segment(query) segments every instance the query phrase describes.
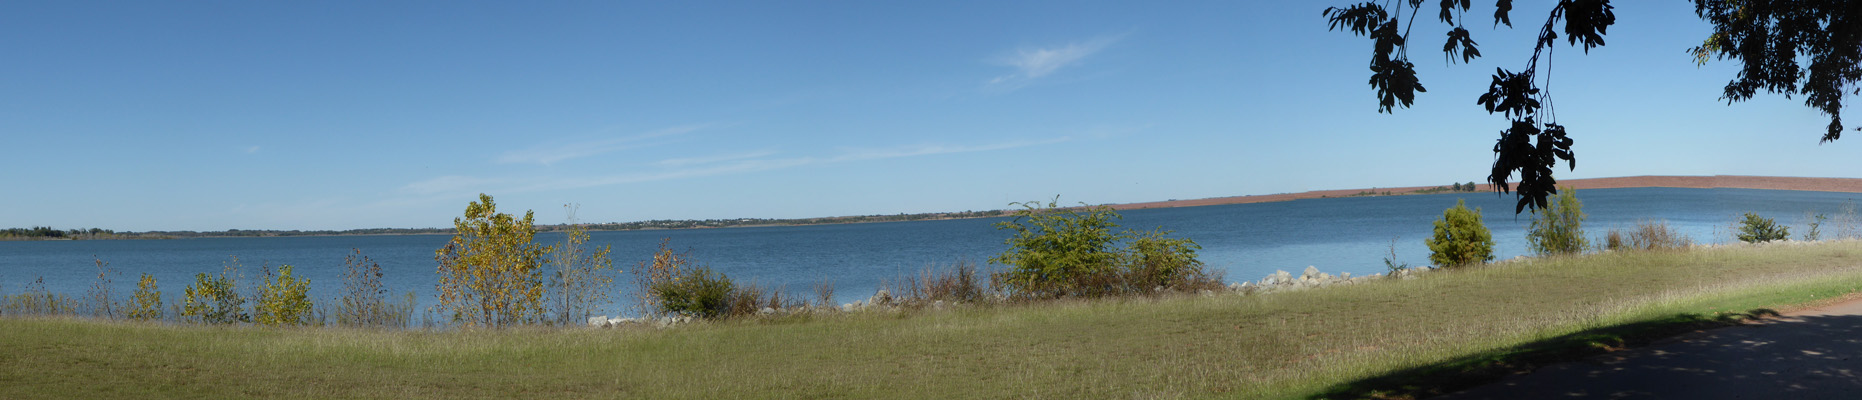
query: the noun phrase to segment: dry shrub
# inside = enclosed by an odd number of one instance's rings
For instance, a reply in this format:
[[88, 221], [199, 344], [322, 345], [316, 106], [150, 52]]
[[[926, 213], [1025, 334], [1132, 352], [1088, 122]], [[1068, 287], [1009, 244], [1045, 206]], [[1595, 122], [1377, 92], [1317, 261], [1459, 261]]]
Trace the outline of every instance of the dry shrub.
[[727, 309], [724, 316], [731, 317], [741, 317], [757, 315], [764, 308], [775, 310], [799, 309], [806, 306], [805, 302], [794, 296], [784, 297], [785, 290], [781, 288], [770, 289], [756, 283], [736, 285], [726, 301]]
[[100, 259], [94, 259], [98, 272], [97, 277], [86, 296], [87, 305], [94, 317], [113, 319], [117, 317], [117, 306], [114, 301], [115, 297], [112, 290], [113, 282], [109, 275], [116, 271], [107, 268], [108, 264]]
[[1693, 245], [1691, 238], [1669, 227], [1666, 221], [1642, 221], [1628, 234], [1625, 248], [1633, 250], [1676, 250], [1685, 249]]
[[815, 285], [816, 293], [815, 306], [825, 308], [833, 308], [835, 303], [833, 298], [834, 292], [834, 287], [831, 281], [824, 281]]
[[77, 301], [64, 296], [47, 291], [44, 286], [43, 278], [39, 277], [25, 288], [23, 293], [5, 296], [0, 299], [0, 314], [49, 315], [72, 315], [76, 312]]
[[1834, 216], [1833, 220], [1835, 227], [1836, 239], [1851, 239], [1862, 238], [1862, 216], [1859, 216], [1856, 203], [1853, 201], [1846, 201], [1838, 213]]
[[338, 325], [352, 327], [407, 327], [411, 321], [413, 312], [412, 297], [408, 298], [400, 305], [389, 303], [387, 299], [387, 290], [382, 281], [383, 273], [380, 265], [362, 254], [359, 249], [352, 249], [352, 254], [345, 257], [344, 262], [346, 269], [343, 278], [343, 290], [341, 295], [336, 301], [336, 321]]
[[989, 298], [989, 293], [981, 279], [976, 264], [964, 260], [942, 270], [929, 266], [925, 267], [916, 274], [908, 274], [894, 280], [899, 286], [892, 294], [900, 304], [911, 306], [923, 306], [939, 301], [954, 303], [980, 303]]

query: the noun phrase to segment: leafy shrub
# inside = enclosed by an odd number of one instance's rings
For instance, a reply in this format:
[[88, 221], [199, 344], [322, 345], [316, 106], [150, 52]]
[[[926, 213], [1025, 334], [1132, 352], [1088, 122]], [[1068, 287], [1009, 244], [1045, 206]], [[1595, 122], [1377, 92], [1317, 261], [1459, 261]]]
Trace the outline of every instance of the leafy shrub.
[[1582, 229], [1582, 222], [1588, 217], [1581, 210], [1582, 204], [1575, 196], [1576, 189], [1567, 188], [1554, 197], [1550, 206], [1533, 211], [1533, 216], [1527, 235], [1529, 249], [1539, 255], [1562, 254], [1572, 254], [1581, 252], [1589, 245]]
[[469, 204], [463, 218], [455, 218], [455, 234], [446, 246], [435, 252], [440, 280], [438, 286], [438, 310], [453, 321], [464, 325], [497, 327], [539, 322], [546, 318], [541, 267], [552, 248], [533, 243], [536, 230], [533, 213], [528, 211], [522, 219], [497, 211], [491, 195], [480, 194], [479, 200]]
[[1141, 292], [1161, 288], [1189, 291], [1222, 288], [1220, 273], [1207, 271], [1196, 253], [1201, 247], [1188, 238], [1165, 238], [1167, 232], [1154, 230], [1137, 234], [1131, 241], [1126, 255], [1128, 268], [1123, 280], [1131, 292]]
[[747, 307], [752, 314], [763, 292], [755, 286], [739, 288], [725, 275], [712, 272], [708, 267], [694, 266], [687, 253], [671, 251], [669, 239], [664, 239], [658, 246], [651, 261], [643, 262], [633, 271], [637, 286], [637, 306], [644, 315], [679, 315], [711, 319], [731, 316], [734, 310], [741, 311]]
[[238, 263], [236, 257], [232, 262], [228, 263], [219, 274], [211, 276], [205, 273], [197, 274], [195, 283], [185, 288], [181, 316], [192, 322], [210, 324], [231, 324], [250, 321], [250, 316], [245, 309], [246, 299], [236, 293]]
[[128, 305], [126, 315], [128, 319], [135, 321], [150, 321], [159, 320], [164, 317], [161, 295], [155, 278], [151, 274], [143, 273], [138, 282], [136, 290], [132, 293], [132, 297]]
[[289, 265], [281, 265], [274, 276], [268, 269], [255, 308], [255, 321], [261, 325], [299, 325], [307, 322], [313, 304], [308, 296], [309, 280], [296, 278], [292, 274], [293, 267]]
[[1606, 249], [1614, 251], [1616, 250], [1623, 249], [1626, 245], [1625, 240], [1621, 232], [1615, 229], [1611, 229], [1606, 236]]
[[1114, 231], [1119, 216], [1109, 208], [1059, 209], [1056, 200], [1041, 208], [1037, 202], [1015, 203], [1025, 208], [1016, 212], [1013, 220], [997, 223], [998, 229], [1012, 230], [1016, 234], [1005, 241], [1011, 248], [990, 261], [1013, 268], [1001, 273], [1005, 285], [1017, 293], [1041, 297], [1097, 294], [1104, 291], [1100, 285], [1085, 284], [1094, 278], [1105, 276], [1118, 266], [1121, 256], [1114, 246], [1127, 237], [1125, 233]]
[[713, 273], [707, 266], [680, 270], [669, 282], [661, 282], [651, 288], [652, 296], [656, 297], [662, 313], [683, 315], [701, 318], [714, 319], [728, 315], [731, 310], [730, 302], [736, 289], [727, 275]]
[[1430, 261], [1441, 267], [1458, 267], [1492, 261], [1494, 245], [1490, 231], [1484, 226], [1479, 208], [1471, 210], [1465, 207], [1465, 201], [1458, 199], [1456, 205], [1445, 210], [1443, 218], [1434, 222], [1433, 236], [1424, 242], [1431, 251]]
[[1016, 212], [1014, 219], [997, 223], [998, 229], [1015, 231], [1014, 235], [1004, 242], [1011, 247], [990, 261], [1011, 268], [992, 275], [992, 279], [1014, 296], [1021, 298], [1094, 297], [1125, 294], [1149, 293], [1159, 286], [1177, 291], [1220, 286], [1219, 277], [1206, 273], [1195, 252], [1200, 248], [1189, 239], [1163, 237], [1167, 232], [1156, 231], [1137, 234], [1128, 230], [1116, 231], [1119, 214], [1107, 207], [1060, 208], [1055, 200], [1043, 207], [1039, 202], [1013, 203], [1025, 208]]
[[1745, 213], [1743, 219], [1740, 223], [1736, 235], [1739, 240], [1748, 243], [1762, 243], [1772, 241], [1783, 240], [1789, 237], [1788, 227], [1777, 225], [1771, 218], [1764, 218], [1752, 213]]

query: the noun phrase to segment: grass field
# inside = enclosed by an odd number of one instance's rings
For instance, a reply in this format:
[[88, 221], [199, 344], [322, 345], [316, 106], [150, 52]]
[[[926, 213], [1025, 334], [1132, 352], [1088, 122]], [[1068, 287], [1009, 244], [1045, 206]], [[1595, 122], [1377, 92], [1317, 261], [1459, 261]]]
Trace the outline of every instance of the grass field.
[[518, 397], [735, 398], [1209, 398], [1361, 397], [1370, 393], [1425, 394], [1529, 361], [1558, 359], [1767, 309], [1786, 308], [1862, 291], [1862, 241], [1663, 252], [1621, 253], [1508, 263], [1422, 277], [1254, 296], [1222, 295], [1073, 302], [908, 313], [876, 313], [705, 323], [671, 329], [589, 329], [456, 332], [394, 332], [325, 328], [273, 329], [154, 325], [47, 318], [0, 318], [0, 398], [495, 398]]

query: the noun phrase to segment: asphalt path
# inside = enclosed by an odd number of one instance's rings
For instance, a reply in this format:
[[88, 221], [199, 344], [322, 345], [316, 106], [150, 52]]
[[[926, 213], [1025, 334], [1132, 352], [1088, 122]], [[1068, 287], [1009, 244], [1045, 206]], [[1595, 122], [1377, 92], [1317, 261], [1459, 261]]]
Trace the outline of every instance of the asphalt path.
[[1694, 332], [1638, 348], [1619, 351], [1582, 361], [1549, 365], [1538, 370], [1435, 399], [1862, 399], [1862, 301], [1850, 301], [1829, 306], [1789, 313], [1761, 322]]

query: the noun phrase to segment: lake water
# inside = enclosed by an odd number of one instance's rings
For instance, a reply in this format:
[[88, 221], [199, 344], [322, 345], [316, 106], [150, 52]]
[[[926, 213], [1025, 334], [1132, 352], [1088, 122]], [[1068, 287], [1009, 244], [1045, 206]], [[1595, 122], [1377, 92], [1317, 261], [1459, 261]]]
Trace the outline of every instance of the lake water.
[[[1380, 274], [1393, 239], [1398, 262], [1427, 265], [1427, 249], [1422, 243], [1443, 211], [1460, 199], [1482, 209], [1502, 260], [1526, 253], [1524, 233], [1530, 216], [1512, 214], [1514, 198], [1490, 193], [1447, 194], [1313, 199], [1283, 202], [1125, 211], [1122, 225], [1128, 228], [1172, 230], [1174, 236], [1192, 238], [1203, 247], [1200, 258], [1231, 281], [1254, 280], [1280, 269], [1296, 273], [1310, 265], [1329, 273]], [[737, 280], [777, 287], [811, 298], [816, 283], [832, 282], [839, 303], [868, 297], [881, 282], [931, 266], [945, 267], [966, 260], [993, 269], [986, 260], [1005, 249], [1006, 232], [993, 228], [998, 219], [955, 220], [811, 226], [603, 232], [591, 233], [595, 245], [612, 245], [615, 265], [631, 271], [664, 239], [696, 260]], [[385, 282], [395, 294], [413, 290], [422, 308], [434, 304], [435, 253], [450, 237], [445, 235], [219, 238], [166, 240], [0, 241], [0, 294], [20, 293], [28, 283], [42, 277], [47, 290], [81, 296], [96, 279], [93, 257], [110, 263], [116, 292], [126, 297], [141, 272], [157, 277], [167, 302], [175, 302], [195, 273], [220, 271], [223, 264], [236, 255], [246, 276], [241, 289], [254, 287], [261, 265], [294, 264], [296, 274], [312, 280], [311, 295], [320, 302], [333, 298], [340, 288], [344, 256], [356, 248], [383, 266]], [[1643, 220], [1664, 220], [1699, 243], [1731, 242], [1731, 225], [1742, 212], [1754, 212], [1793, 226], [1793, 236], [1800, 235], [1808, 212], [1836, 215], [1860, 195], [1849, 193], [1723, 189], [1638, 188], [1582, 190], [1578, 194], [1589, 217], [1584, 227], [1591, 237], [1601, 237], [1608, 228], [1628, 228]], [[539, 241], [560, 241], [558, 234], [539, 234]], [[1834, 224], [1825, 224], [1825, 237], [1835, 235]], [[620, 314], [618, 304], [606, 313]]]

